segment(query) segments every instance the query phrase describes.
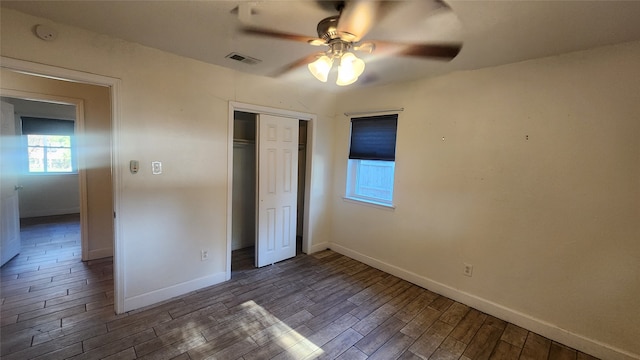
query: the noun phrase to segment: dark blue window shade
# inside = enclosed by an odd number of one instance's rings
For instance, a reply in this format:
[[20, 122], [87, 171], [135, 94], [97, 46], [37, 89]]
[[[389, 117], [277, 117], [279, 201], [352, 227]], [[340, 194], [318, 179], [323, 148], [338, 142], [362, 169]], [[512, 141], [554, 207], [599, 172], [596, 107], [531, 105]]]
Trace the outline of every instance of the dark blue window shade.
[[21, 117], [22, 123], [22, 134], [27, 135], [74, 135], [74, 121], [53, 119], [32, 117]]
[[351, 120], [351, 144], [350, 148], [349, 159], [366, 160], [374, 160], [395, 161], [395, 156], [397, 125], [398, 114], [387, 115], [353, 118]]

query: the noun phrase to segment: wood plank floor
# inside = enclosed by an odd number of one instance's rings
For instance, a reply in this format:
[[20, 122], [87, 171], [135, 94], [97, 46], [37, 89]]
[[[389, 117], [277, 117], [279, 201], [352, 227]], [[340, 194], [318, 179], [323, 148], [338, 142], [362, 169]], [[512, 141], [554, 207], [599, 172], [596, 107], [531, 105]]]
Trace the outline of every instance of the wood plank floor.
[[304, 255], [261, 269], [252, 268], [252, 249], [234, 251], [232, 280], [147, 308], [116, 316], [113, 311], [112, 258], [80, 262], [79, 224], [77, 216], [64, 216], [23, 223], [22, 253], [1, 268], [2, 288], [0, 353], [3, 359], [225, 359], [559, 359], [590, 360], [594, 358], [560, 344], [329, 250], [308, 256]]

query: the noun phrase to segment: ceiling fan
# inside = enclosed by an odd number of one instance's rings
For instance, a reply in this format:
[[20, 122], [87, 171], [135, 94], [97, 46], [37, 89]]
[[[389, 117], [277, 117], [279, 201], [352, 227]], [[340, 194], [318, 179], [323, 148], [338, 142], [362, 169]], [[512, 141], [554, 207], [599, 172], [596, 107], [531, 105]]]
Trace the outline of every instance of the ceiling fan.
[[[328, 3], [335, 7], [339, 14], [322, 19], [317, 26], [318, 38], [253, 27], [245, 27], [241, 30], [247, 34], [304, 42], [314, 46], [324, 46], [329, 48], [323, 52], [311, 54], [288, 65], [282, 69], [281, 74], [302, 66], [306, 65], [311, 73], [320, 81], [326, 82], [330, 71], [335, 60], [339, 60], [337, 85], [342, 86], [354, 83], [363, 72], [365, 67], [365, 62], [354, 55], [353, 51], [359, 51], [426, 58], [450, 61], [460, 52], [462, 43], [445, 43], [441, 44], [425, 43], [405, 43], [375, 40], [362, 41], [371, 29], [385, 16], [396, 1], [354, 0], [348, 1], [320, 1], [324, 8]], [[439, 11], [451, 11], [450, 7], [440, 0], [431, 0]]]

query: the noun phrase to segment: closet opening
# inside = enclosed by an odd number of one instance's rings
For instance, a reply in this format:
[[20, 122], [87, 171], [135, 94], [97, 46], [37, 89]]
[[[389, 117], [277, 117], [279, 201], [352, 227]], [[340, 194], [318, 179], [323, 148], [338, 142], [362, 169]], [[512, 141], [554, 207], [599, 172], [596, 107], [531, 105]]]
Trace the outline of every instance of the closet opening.
[[[258, 120], [259, 114], [241, 111], [234, 111], [233, 134], [232, 214], [231, 265], [231, 273], [256, 267], [257, 230], [258, 192], [258, 162], [259, 156], [258, 141]], [[296, 255], [302, 253], [303, 232], [304, 228], [305, 191], [307, 148], [308, 121], [298, 120], [297, 193], [296, 227]]]

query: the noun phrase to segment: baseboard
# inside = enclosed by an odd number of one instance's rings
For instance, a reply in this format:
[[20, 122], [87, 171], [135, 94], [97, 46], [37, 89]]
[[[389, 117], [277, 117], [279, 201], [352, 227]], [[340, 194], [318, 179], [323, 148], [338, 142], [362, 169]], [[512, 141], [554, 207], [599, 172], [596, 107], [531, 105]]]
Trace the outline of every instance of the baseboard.
[[310, 247], [308, 254], [310, 254], [321, 251], [325, 250], [330, 247], [328, 242], [322, 242], [324, 243], [315, 244]]
[[128, 298], [125, 295], [124, 304], [124, 312], [133, 310], [154, 304], [210, 286], [218, 284], [225, 281], [226, 272], [221, 272], [216, 274], [206, 276], [164, 288]]
[[93, 260], [108, 257], [112, 257], [113, 255], [113, 248], [105, 248], [101, 249], [91, 250], [88, 253], [88, 259], [86, 260]]
[[20, 218], [42, 217], [45, 216], [53, 216], [71, 214], [76, 214], [80, 213], [80, 207], [73, 207], [75, 208], [59, 209], [37, 209], [32, 211], [20, 209]]
[[640, 355], [632, 353], [563, 329], [551, 323], [535, 318], [531, 316], [469, 293], [462, 291], [420, 275], [381, 261], [345, 247], [331, 242], [328, 247], [337, 252], [415, 284], [491, 315], [527, 329], [553, 340], [602, 359], [621, 360], [640, 360]]

